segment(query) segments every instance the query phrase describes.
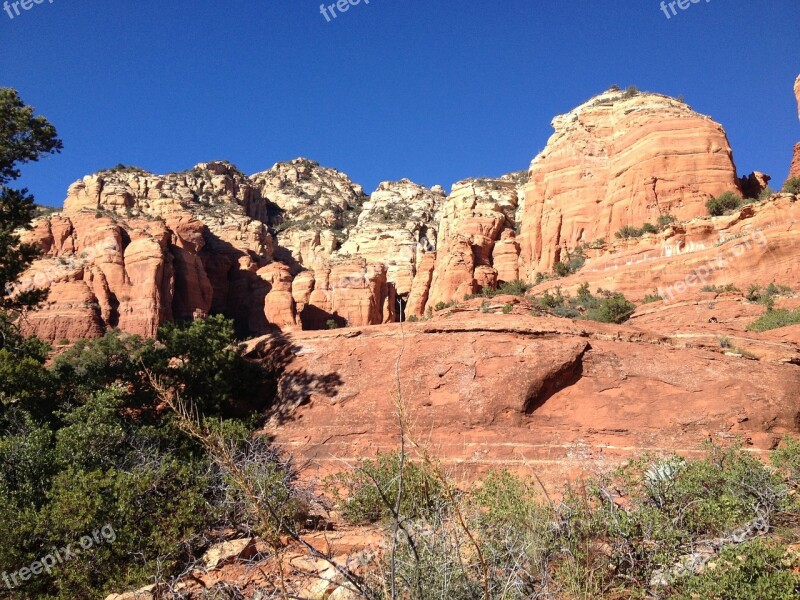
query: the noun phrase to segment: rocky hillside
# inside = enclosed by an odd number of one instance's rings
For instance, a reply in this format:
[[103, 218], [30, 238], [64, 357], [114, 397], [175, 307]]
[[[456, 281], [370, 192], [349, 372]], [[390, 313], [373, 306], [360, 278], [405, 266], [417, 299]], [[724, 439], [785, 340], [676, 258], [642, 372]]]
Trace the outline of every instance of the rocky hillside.
[[[724, 193], [758, 195], [770, 177], [759, 174], [739, 180], [723, 127], [675, 99], [631, 89], [608, 90], [553, 121], [555, 132], [528, 170], [496, 179], [470, 179], [455, 184], [448, 195], [440, 186], [429, 189], [407, 180], [383, 183], [370, 195], [343, 173], [303, 158], [280, 164], [248, 177], [227, 162], [201, 163], [189, 171], [161, 176], [124, 165], [86, 177], [70, 186], [62, 211], [41, 217], [25, 238], [40, 244], [45, 254], [24, 277], [23, 285], [51, 288], [49, 304], [23, 321], [24, 330], [54, 342], [96, 336], [111, 328], [151, 336], [163, 322], [220, 313], [234, 318], [241, 335], [260, 335], [279, 327], [283, 331], [383, 324], [409, 318], [424, 318], [438, 307], [517, 280], [541, 284], [539, 292], [558, 286], [574, 290], [582, 282], [621, 292], [639, 301], [658, 288], [667, 289], [720, 253], [738, 247], [733, 241], [760, 232], [766, 244], [749, 244], [744, 257], [706, 275], [702, 284], [760, 284], [797, 282], [796, 195], [776, 195], [722, 217], [709, 217], [705, 202]], [[642, 227], [645, 223], [660, 224], [637, 236], [619, 236], [619, 232]], [[682, 300], [697, 299], [700, 287], [691, 287]], [[580, 272], [563, 267], [577, 256]]]

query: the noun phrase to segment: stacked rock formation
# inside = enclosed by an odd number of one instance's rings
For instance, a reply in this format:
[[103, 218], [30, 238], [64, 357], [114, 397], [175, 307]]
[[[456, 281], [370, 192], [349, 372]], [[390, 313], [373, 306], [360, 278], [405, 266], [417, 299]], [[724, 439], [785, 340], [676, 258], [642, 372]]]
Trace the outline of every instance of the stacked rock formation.
[[[440, 212], [437, 256], [427, 306], [434, 307], [440, 303], [460, 299], [485, 287], [496, 288], [498, 281], [512, 281], [518, 277], [516, 244], [514, 240], [519, 191], [518, 184], [510, 178], [502, 179], [471, 179], [455, 184]], [[495, 259], [499, 268], [494, 268]]]
[[255, 174], [250, 179], [264, 205], [266, 213], [261, 220], [273, 227], [276, 234], [276, 259], [290, 265], [294, 274], [304, 268], [312, 268], [328, 260], [346, 237], [348, 229], [354, 225], [367, 198], [362, 187], [337, 170], [323, 167], [311, 160], [299, 158], [289, 162], [276, 164], [269, 170]]

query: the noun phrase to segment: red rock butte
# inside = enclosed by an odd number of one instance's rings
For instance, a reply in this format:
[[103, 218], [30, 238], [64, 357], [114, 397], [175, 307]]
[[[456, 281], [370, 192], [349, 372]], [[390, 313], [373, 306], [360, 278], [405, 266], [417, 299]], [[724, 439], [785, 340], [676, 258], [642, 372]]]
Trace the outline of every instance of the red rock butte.
[[[39, 217], [23, 238], [40, 245], [44, 253], [23, 277], [20, 285], [50, 288], [48, 303], [20, 321], [24, 331], [55, 343], [99, 336], [112, 329], [153, 337], [160, 324], [222, 314], [234, 319], [239, 333], [252, 337], [250, 356], [280, 370], [280, 413], [271, 421], [270, 433], [317, 469], [327, 470], [341, 460], [371, 455], [396, 443], [394, 364], [399, 364], [402, 393], [414, 415], [416, 432], [446, 461], [470, 471], [493, 465], [536, 465], [551, 482], [594, 461], [615, 461], [643, 449], [694, 449], [706, 438], [744, 437], [756, 452], [772, 448], [782, 434], [800, 429], [800, 327], [794, 326], [759, 334], [746, 329], [764, 310], [731, 289], [774, 283], [795, 287], [800, 284], [800, 196], [779, 192], [719, 217], [708, 216], [707, 201], [726, 192], [761, 196], [770, 177], [758, 172], [740, 180], [723, 126], [678, 100], [633, 89], [607, 91], [553, 120], [554, 134], [526, 171], [457, 182], [449, 193], [405, 180], [383, 183], [369, 196], [345, 174], [300, 158], [247, 177], [227, 161], [201, 163], [188, 171], [161, 176], [123, 165], [82, 178], [70, 187], [62, 210]], [[515, 296], [469, 299], [471, 295], [520, 280], [533, 286], [532, 295], [559, 289], [573, 295], [581, 284], [622, 293], [640, 306], [626, 324], [612, 326], [533, 315], [527, 300]], [[579, 271], [555, 279], [553, 269], [578, 253], [585, 260]], [[636, 237], [616, 236], [621, 229], [661, 223]], [[791, 170], [800, 177], [800, 143]], [[668, 301], [650, 302], [658, 289]], [[800, 77], [794, 88], [800, 106]]]

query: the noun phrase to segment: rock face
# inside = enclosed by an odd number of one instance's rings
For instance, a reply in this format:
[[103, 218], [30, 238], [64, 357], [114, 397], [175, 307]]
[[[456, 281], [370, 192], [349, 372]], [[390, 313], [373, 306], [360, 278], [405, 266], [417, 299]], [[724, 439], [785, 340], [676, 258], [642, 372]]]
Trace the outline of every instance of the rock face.
[[[251, 343], [252, 356], [268, 355], [283, 343], [292, 357], [280, 386], [282, 415], [265, 431], [310, 467], [326, 472], [381, 450], [393, 450], [399, 441], [394, 403], [396, 385], [394, 364], [398, 357], [402, 393], [414, 431], [444, 464], [474, 471], [489, 468], [533, 469], [547, 483], [556, 486], [577, 470], [612, 465], [645, 450], [697, 451], [709, 436], [719, 441], [740, 435], [758, 450], [768, 450], [785, 433], [798, 433], [797, 392], [800, 388], [800, 371], [796, 365], [752, 361], [726, 355], [718, 343], [714, 351], [630, 326], [611, 326], [553, 318], [537, 319], [524, 315], [483, 314], [476, 310], [405, 326], [403, 334], [397, 325], [337, 332], [301, 332], [282, 338], [262, 338]], [[800, 359], [800, 347], [784, 341], [784, 353]]]
[[[503, 179], [472, 179], [457, 183], [440, 210], [436, 260], [427, 305], [433, 307], [478, 291], [483, 287], [495, 287], [498, 281], [513, 281], [518, 275], [517, 259], [518, 247], [513, 240], [516, 223], [519, 197], [519, 183], [508, 177]], [[498, 244], [502, 237], [504, 243]]]
[[[622, 292], [637, 302], [660, 287], [669, 288], [725, 250], [727, 240], [751, 236], [757, 231], [769, 239], [724, 270], [714, 269], [703, 283], [744, 285], [778, 282], [788, 285], [797, 280], [796, 196], [778, 195], [724, 217], [708, 218], [706, 200], [727, 190], [762, 197], [770, 177], [759, 172], [737, 179], [726, 135], [720, 126], [677, 100], [654, 94], [608, 91], [552, 121], [556, 131], [529, 169], [495, 179], [468, 179], [455, 184], [448, 196], [438, 185], [430, 189], [407, 180], [383, 183], [369, 196], [345, 174], [301, 157], [248, 177], [227, 162], [202, 163], [186, 172], [158, 176], [132, 167], [120, 167], [83, 178], [70, 187], [63, 211], [38, 220], [24, 238], [41, 245], [44, 255], [23, 278], [23, 285], [51, 287], [50, 299], [43, 310], [30, 315], [22, 328], [52, 341], [98, 335], [111, 328], [151, 336], [163, 322], [223, 314], [234, 319], [241, 335], [259, 335], [277, 328], [285, 330], [374, 325], [427, 317], [436, 309], [481, 291], [521, 279], [532, 283], [580, 247], [587, 261], [577, 275], [544, 283], [532, 291], [539, 293], [558, 285], [572, 292], [582, 283]], [[637, 227], [669, 214], [677, 220], [658, 233], [621, 241], [613, 235], [624, 225]], [[689, 299], [697, 299], [700, 290], [690, 286]]]
[[372, 264], [384, 263], [387, 267], [387, 281], [393, 285], [398, 296], [407, 297], [410, 293], [417, 268], [424, 254], [436, 250], [437, 228], [436, 214], [444, 200], [444, 192], [436, 192], [407, 180], [396, 182], [383, 182], [364, 204], [356, 224], [349, 232], [348, 238], [337, 253], [340, 257], [357, 256]]
[[583, 268], [574, 275], [542, 283], [532, 288], [532, 293], [541, 294], [558, 286], [566, 293], [575, 295], [580, 284], [588, 283], [592, 291], [598, 288], [619, 291], [635, 303], [643, 302], [646, 295], [663, 296], [667, 304], [694, 302], [709, 298], [703, 291], [703, 287], [734, 285], [746, 293], [751, 285], [765, 286], [772, 282], [795, 287], [800, 278], [800, 263], [796, 260], [800, 247], [800, 197], [781, 193], [769, 201], [746, 206], [732, 215], [714, 218], [697, 219], [685, 224], [676, 225], [659, 234], [649, 234], [637, 239], [608, 242], [600, 249], [587, 251], [588, 260]]
[[278, 250], [275, 258], [291, 266], [293, 274], [304, 268], [314, 268], [331, 257], [346, 236], [347, 228], [352, 227], [358, 218], [363, 203], [367, 198], [361, 186], [354, 183], [344, 174], [336, 170], [323, 167], [311, 160], [299, 158], [289, 162], [278, 163], [266, 171], [254, 174], [250, 179], [264, 202], [267, 214], [262, 220], [275, 228]]
[[722, 127], [709, 118], [696, 113], [683, 103], [662, 95], [608, 91], [590, 100], [569, 113], [555, 118], [553, 124], [555, 131], [544, 150], [531, 163], [529, 182], [526, 186], [521, 245], [524, 276], [530, 279], [537, 273], [548, 273], [566, 250], [601, 238], [612, 239], [615, 232], [625, 225], [638, 226], [669, 213], [683, 221], [706, 213], [705, 201], [728, 190], [738, 191], [738, 182], [730, 146]]
[[247, 178], [226, 162], [201, 163], [188, 172], [159, 176], [134, 168], [119, 168], [86, 177], [70, 186], [63, 212], [38, 220], [31, 231], [25, 232], [24, 241], [39, 243], [45, 255], [22, 277], [21, 286], [50, 287], [48, 304], [22, 324], [25, 331], [55, 342], [62, 338], [73, 340], [113, 328], [152, 337], [160, 324], [174, 319], [189, 320], [213, 313], [223, 313], [235, 318], [240, 331], [268, 331], [269, 325], [264, 316], [264, 297], [269, 289], [255, 272], [273, 259], [272, 239], [263, 220], [267, 213], [264, 202]]

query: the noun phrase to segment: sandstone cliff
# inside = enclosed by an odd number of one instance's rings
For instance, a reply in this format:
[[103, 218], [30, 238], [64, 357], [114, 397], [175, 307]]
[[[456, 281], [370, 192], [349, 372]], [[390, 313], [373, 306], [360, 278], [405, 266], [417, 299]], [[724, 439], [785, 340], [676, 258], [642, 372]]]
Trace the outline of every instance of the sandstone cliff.
[[[62, 212], [40, 218], [24, 238], [39, 243], [45, 254], [23, 278], [23, 285], [51, 287], [50, 299], [44, 309], [27, 317], [23, 329], [52, 341], [99, 335], [111, 327], [151, 336], [162, 322], [220, 313], [233, 317], [241, 334], [263, 334], [275, 328], [290, 330], [372, 325], [428, 316], [444, 304], [521, 279], [532, 282], [552, 273], [556, 264], [579, 248], [586, 258], [583, 268], [571, 277], [550, 280], [533, 289], [536, 294], [557, 286], [572, 292], [582, 283], [622, 292], [637, 302], [661, 287], [669, 288], [737, 243], [725, 241], [761, 234], [767, 243], [751, 243], [746, 255], [709, 274], [704, 284], [762, 285], [797, 281], [797, 197], [782, 194], [724, 217], [707, 218], [705, 200], [727, 190], [745, 189], [751, 197], [764, 188], [770, 177], [758, 172], [738, 180], [725, 133], [719, 125], [674, 99], [654, 94], [608, 91], [552, 121], [556, 131], [529, 170], [494, 179], [469, 179], [455, 184], [448, 195], [438, 186], [430, 189], [407, 180], [383, 183], [370, 195], [343, 173], [301, 157], [248, 177], [227, 162], [202, 163], [186, 172], [158, 176], [132, 167], [120, 167], [83, 178], [70, 187]], [[622, 226], [639, 226], [667, 215], [675, 218], [668, 228], [633, 239], [615, 239]], [[700, 286], [690, 286], [681, 301], [701, 299]]]
[[[558, 319], [535, 319], [526, 314], [483, 314], [476, 308], [404, 327], [404, 333], [395, 325], [379, 329], [359, 328], [343, 332], [303, 332], [284, 337], [265, 337], [249, 343], [252, 357], [270, 357], [281, 347], [291, 357], [281, 384], [281, 410], [265, 430], [317, 473], [338, 469], [341, 464], [397, 446], [398, 434], [393, 402], [396, 388], [395, 363], [398, 359], [402, 394], [417, 434], [446, 465], [479, 470], [490, 468], [533, 469], [553, 489], [577, 471], [612, 466], [643, 450], [695, 452], [709, 436], [719, 441], [743, 436], [759, 451], [771, 449], [784, 433], [797, 432], [797, 392], [800, 387], [800, 371], [795, 364], [750, 361], [729, 355], [717, 344], [715, 350], [677, 336], [651, 334], [634, 326], [612, 326]], [[800, 360], [800, 345], [786, 341], [779, 344], [785, 356]]]
[[537, 273], [550, 272], [565, 250], [602, 238], [609, 239], [624, 225], [638, 226], [647, 221], [654, 222], [660, 215], [671, 214], [683, 221], [705, 214], [705, 201], [728, 190], [739, 190], [731, 149], [722, 127], [709, 118], [694, 112], [686, 104], [668, 97], [654, 94], [611, 90], [599, 95], [570, 112], [553, 119], [554, 132], [546, 147], [532, 162], [526, 193], [521, 242], [524, 275], [529, 279]]
[[[23, 278], [22, 284], [51, 288], [50, 298], [44, 309], [30, 315], [22, 327], [49, 340], [78, 339], [88, 331], [98, 333], [111, 327], [152, 337], [160, 324], [173, 319], [191, 319], [218, 312], [235, 317], [242, 331], [267, 331], [263, 301], [267, 289], [255, 271], [272, 261], [273, 241], [262, 218], [266, 218], [265, 205], [246, 177], [226, 162], [202, 163], [188, 172], [159, 176], [134, 168], [118, 168], [86, 177], [70, 186], [62, 213], [39, 219], [25, 236], [26, 241], [39, 243], [45, 254]], [[71, 318], [63, 314], [64, 304], [71, 306]]]

